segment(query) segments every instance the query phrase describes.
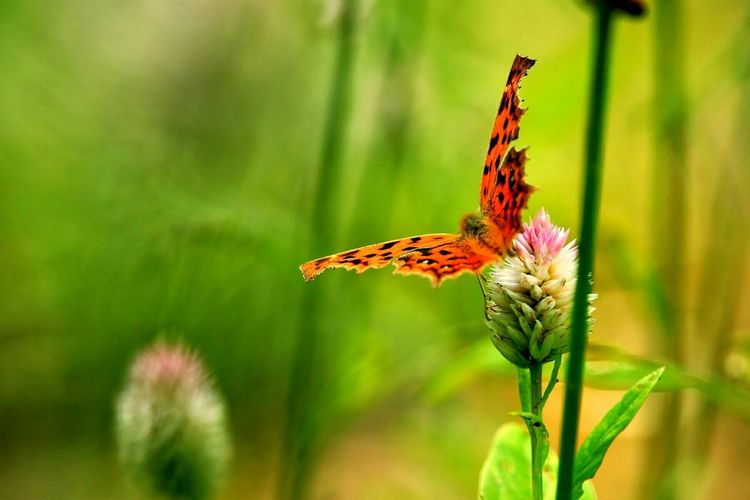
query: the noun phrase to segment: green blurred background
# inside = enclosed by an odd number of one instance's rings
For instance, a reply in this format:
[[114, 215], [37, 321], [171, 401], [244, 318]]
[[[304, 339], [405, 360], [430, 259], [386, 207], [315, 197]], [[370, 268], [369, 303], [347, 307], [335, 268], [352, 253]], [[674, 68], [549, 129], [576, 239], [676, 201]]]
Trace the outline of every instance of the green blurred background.
[[[113, 405], [133, 356], [158, 337], [183, 338], [200, 353], [227, 400], [236, 456], [220, 498], [273, 498], [280, 482], [301, 474], [312, 499], [474, 498], [479, 469], [494, 431], [518, 405], [512, 373], [487, 339], [477, 281], [467, 275], [433, 290], [427, 280], [373, 271], [360, 276], [336, 270], [305, 285], [297, 265], [320, 255], [411, 234], [454, 231], [462, 214], [477, 207], [480, 172], [495, 111], [515, 53], [538, 59], [521, 90], [527, 109], [518, 143], [529, 146], [528, 180], [538, 188], [526, 217], [545, 207], [557, 224], [577, 229], [590, 41], [590, 15], [584, 3], [545, 0], [465, 2], [362, 0], [350, 23], [341, 11], [348, 1], [149, 0], [126, 2], [6, 0], [0, 10], [0, 496], [5, 499], [142, 498], [118, 468], [113, 437]], [[664, 469], [688, 498], [749, 498], [750, 414], [741, 399], [750, 382], [747, 244], [750, 89], [750, 10], [745, 0], [722, 2], [665, 2], [666, 15], [617, 22], [611, 77], [604, 185], [595, 290], [598, 294], [594, 340], [652, 360], [672, 362], [705, 382], [703, 389], [686, 391], [672, 422], [678, 445]], [[669, 393], [656, 395], [613, 447], [595, 481], [601, 499], [643, 498], [655, 450], [664, 445], [664, 407], [672, 407]], [[620, 395], [602, 379], [584, 394], [584, 435]], [[557, 448], [561, 387], [546, 409], [553, 447]], [[307, 459], [283, 452], [300, 439], [314, 443]], [[673, 125], [682, 141], [663, 140], [658, 124]], [[738, 395], [734, 404], [704, 396], [723, 391]], [[658, 53], [684, 66], [684, 72], [659, 63]], [[677, 261], [678, 269], [662, 271], [659, 263]]]

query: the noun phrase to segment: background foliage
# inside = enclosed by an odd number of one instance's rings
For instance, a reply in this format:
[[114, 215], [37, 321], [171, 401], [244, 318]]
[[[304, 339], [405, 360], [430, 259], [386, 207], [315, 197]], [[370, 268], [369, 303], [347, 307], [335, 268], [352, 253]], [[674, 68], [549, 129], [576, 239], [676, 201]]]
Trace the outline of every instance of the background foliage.
[[[477, 282], [465, 276], [434, 291], [426, 280], [373, 272], [361, 276], [333, 271], [307, 286], [296, 265], [312, 258], [310, 209], [315, 193], [336, 50], [339, 2], [207, 0], [118, 2], [9, 0], [0, 7], [0, 249], [0, 449], [0, 482], [4, 498], [138, 498], [117, 467], [112, 434], [113, 404], [133, 355], [157, 337], [182, 337], [199, 351], [227, 399], [236, 452], [223, 498], [271, 498], [282, 459], [283, 422], [297, 331], [315, 337], [320, 353], [313, 367], [320, 389], [304, 411], [319, 445], [312, 457], [312, 492], [333, 498], [467, 498], [475, 495], [479, 470], [496, 428], [518, 407], [513, 380], [469, 361], [460, 385], [446, 380], [446, 366], [475, 352], [480, 341], [491, 354]], [[476, 207], [481, 166], [502, 86], [516, 51], [539, 60], [522, 85], [526, 107], [519, 144], [530, 145], [529, 181], [537, 187], [528, 215], [545, 206], [555, 222], [576, 231], [590, 27], [586, 9], [576, 2], [455, 2], [375, 0], [362, 2], [353, 27], [352, 93], [341, 135], [341, 169], [329, 191], [334, 212], [325, 248], [334, 251], [405, 235], [455, 230], [459, 216]], [[682, 1], [687, 125], [686, 164], [666, 182], [686, 182], [683, 336], [686, 369], [736, 389], [749, 385], [747, 287], [748, 151], [746, 115], [749, 109], [750, 12], [744, 1], [712, 3]], [[653, 121], [670, 103], [652, 98], [661, 70], [654, 62], [655, 18], [619, 22], [614, 43], [597, 276], [596, 340], [648, 358], [660, 358], [665, 298], [655, 267], [652, 224], [665, 202], [652, 173], [660, 171]], [[746, 413], [703, 405], [701, 397], [689, 391], [679, 430], [712, 422], [709, 432], [684, 432], [674, 478], [697, 478], [696, 498], [746, 498], [750, 435]], [[636, 498], [658, 417], [648, 406], [615, 444], [594, 481], [600, 498]], [[584, 394], [584, 435], [621, 394], [589, 389]], [[552, 447], [558, 446], [559, 393], [547, 407]], [[314, 329], [301, 302], [305, 285], [319, 294]], [[435, 381], [456, 389], [433, 398]]]

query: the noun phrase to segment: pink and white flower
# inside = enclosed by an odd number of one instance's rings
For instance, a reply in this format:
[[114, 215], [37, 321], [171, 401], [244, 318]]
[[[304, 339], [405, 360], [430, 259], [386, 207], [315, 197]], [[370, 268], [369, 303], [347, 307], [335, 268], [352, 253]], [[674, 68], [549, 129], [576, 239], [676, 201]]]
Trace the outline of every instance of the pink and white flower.
[[492, 268], [488, 282], [488, 293], [486, 299], [486, 309], [487, 323], [491, 330], [493, 343], [504, 356], [518, 366], [529, 367], [533, 362], [549, 362], [568, 350], [570, 319], [576, 282], [577, 262], [577, 247], [574, 241], [568, 242], [569, 231], [554, 225], [543, 208], [529, 224], [524, 224], [522, 232], [515, 239], [512, 253]]

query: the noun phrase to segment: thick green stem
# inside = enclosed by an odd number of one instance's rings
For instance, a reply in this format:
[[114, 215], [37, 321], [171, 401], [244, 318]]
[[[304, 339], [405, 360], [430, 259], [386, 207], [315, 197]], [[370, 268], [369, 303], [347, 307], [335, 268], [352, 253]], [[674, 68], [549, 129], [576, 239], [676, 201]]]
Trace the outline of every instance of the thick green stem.
[[588, 297], [591, 291], [597, 221], [601, 189], [602, 158], [606, 83], [608, 71], [612, 16], [612, 8], [608, 2], [599, 2], [594, 27], [594, 50], [595, 54], [593, 67], [586, 144], [585, 172], [579, 253], [578, 275], [572, 317], [570, 355], [567, 374], [563, 417], [557, 492], [557, 500], [569, 500], [572, 494], [574, 463], [578, 430], [584, 366], [584, 360], [588, 329]]

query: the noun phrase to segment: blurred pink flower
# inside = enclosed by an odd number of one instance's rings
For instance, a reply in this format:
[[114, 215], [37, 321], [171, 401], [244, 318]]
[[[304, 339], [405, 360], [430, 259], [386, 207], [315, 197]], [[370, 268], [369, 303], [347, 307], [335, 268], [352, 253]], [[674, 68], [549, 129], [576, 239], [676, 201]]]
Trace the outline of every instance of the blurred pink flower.
[[117, 403], [117, 435], [121, 461], [138, 482], [143, 484], [153, 491], [169, 498], [206, 498], [213, 491], [225, 469], [229, 454], [229, 445], [226, 429], [224, 404], [204, 370], [198, 357], [183, 346], [158, 343], [139, 355], [132, 365], [126, 386]]

